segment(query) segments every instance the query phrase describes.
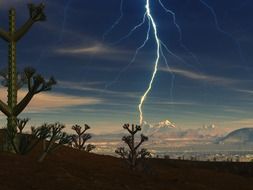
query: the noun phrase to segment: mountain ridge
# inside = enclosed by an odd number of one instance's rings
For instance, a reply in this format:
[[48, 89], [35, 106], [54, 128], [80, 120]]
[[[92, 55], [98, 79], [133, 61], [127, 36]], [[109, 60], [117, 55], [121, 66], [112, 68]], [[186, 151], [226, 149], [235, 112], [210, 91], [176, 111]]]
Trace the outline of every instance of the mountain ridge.
[[226, 135], [225, 137], [220, 139], [218, 142], [220, 144], [243, 144], [252, 143], [253, 145], [253, 128], [241, 128], [236, 130], [235, 130]]

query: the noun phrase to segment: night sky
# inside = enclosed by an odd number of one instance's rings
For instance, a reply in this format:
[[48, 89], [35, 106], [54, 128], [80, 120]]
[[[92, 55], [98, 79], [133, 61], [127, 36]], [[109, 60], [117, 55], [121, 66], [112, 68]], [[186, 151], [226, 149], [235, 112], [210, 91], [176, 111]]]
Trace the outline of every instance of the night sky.
[[[57, 79], [58, 83], [51, 92], [47, 92], [37, 96], [20, 117], [31, 117], [31, 124], [39, 125], [45, 122], [54, 122], [59, 121], [68, 125], [88, 123], [92, 128], [93, 132], [108, 132], [121, 129], [122, 123], [139, 123], [138, 104], [149, 83], [153, 71], [156, 55], [156, 44], [152, 29], [149, 40], [144, 48], [140, 50], [133, 63], [126, 67], [132, 60], [136, 50], [145, 40], [148, 28], [147, 22], [127, 38], [123, 38], [137, 25], [142, 22], [145, 11], [145, 0], [125, 0], [121, 6], [121, 0], [45, 0], [47, 21], [36, 23], [22, 40], [17, 45], [17, 65], [20, 70], [27, 66], [31, 66], [48, 78], [52, 75]], [[157, 25], [158, 36], [174, 55], [163, 50], [170, 68], [167, 67], [164, 60], [160, 59], [157, 75], [154, 81], [153, 86], [143, 106], [144, 120], [151, 124], [168, 119], [177, 126], [184, 128], [197, 128], [203, 125], [214, 124], [221, 128], [230, 128], [253, 127], [253, 72], [253, 1], [249, 0], [179, 0], [162, 0], [162, 4], [175, 13], [177, 24], [181, 27], [182, 39], [171, 14], [166, 12], [160, 5], [158, 0], [150, 0], [151, 12]], [[0, 28], [8, 29], [8, 10], [11, 6], [17, 9], [17, 27], [23, 24], [30, 15], [25, 4], [32, 2], [37, 4], [42, 1], [14, 0], [0, 0]], [[7, 67], [7, 44], [1, 39], [0, 44], [0, 63], [2, 68]], [[1, 124], [4, 125], [6, 121], [5, 117], [1, 114]], [[5, 97], [5, 89], [1, 88], [1, 97]], [[19, 91], [20, 96], [24, 95], [25, 87]]]

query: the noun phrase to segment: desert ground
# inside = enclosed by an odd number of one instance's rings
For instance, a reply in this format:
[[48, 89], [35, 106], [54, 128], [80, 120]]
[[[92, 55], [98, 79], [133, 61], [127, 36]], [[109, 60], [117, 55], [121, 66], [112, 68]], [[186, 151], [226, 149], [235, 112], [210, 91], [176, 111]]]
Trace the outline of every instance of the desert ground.
[[5, 190], [96, 190], [187, 190], [253, 190], [253, 163], [217, 162], [195, 162], [191, 161], [175, 160], [153, 158], [145, 161], [144, 166], [140, 167], [134, 171], [130, 170], [122, 159], [104, 155], [99, 155], [85, 152], [66, 147], [61, 147], [46, 158], [44, 162], [38, 163], [36, 160], [39, 154], [39, 148], [28, 155], [24, 156], [8, 153], [0, 153], [0, 189]]

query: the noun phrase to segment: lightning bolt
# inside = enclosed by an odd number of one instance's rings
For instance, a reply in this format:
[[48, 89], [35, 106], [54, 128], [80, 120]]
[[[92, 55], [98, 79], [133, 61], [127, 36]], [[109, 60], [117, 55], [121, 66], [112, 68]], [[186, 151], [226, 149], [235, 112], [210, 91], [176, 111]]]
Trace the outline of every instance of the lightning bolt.
[[[143, 122], [143, 112], [142, 110], [143, 104], [147, 96], [152, 88], [152, 85], [154, 81], [155, 77], [157, 73], [159, 60], [160, 60], [160, 52], [162, 51], [161, 46], [160, 40], [158, 36], [158, 33], [156, 24], [154, 19], [151, 13], [150, 4], [150, 0], [144, 0], [146, 1], [145, 10], [146, 10], [141, 23], [140, 23], [133, 27], [133, 29], [126, 35], [119, 40], [113, 43], [113, 45], [115, 45], [121, 42], [129, 37], [138, 29], [143, 26], [146, 22], [147, 19], [148, 21], [148, 28], [145, 40], [144, 41], [136, 50], [133, 57], [127, 66], [123, 68], [114, 80], [110, 83], [106, 85], [106, 89], [107, 88], [118, 80], [122, 73], [129, 68], [130, 65], [132, 65], [136, 58], [140, 50], [145, 47], [150, 37], [150, 33], [151, 27], [154, 32], [154, 35], [156, 43], [156, 58], [154, 68], [151, 79], [149, 83], [148, 87], [141, 98], [140, 102], [138, 106], [139, 114], [139, 121], [141, 125]], [[120, 19], [121, 19], [121, 16], [120, 16], [108, 31], [110, 31], [118, 24]], [[166, 61], [166, 65], [168, 63], [167, 62], [166, 58], [162, 52], [162, 55]], [[105, 32], [104, 36], [108, 34], [108, 32]], [[121, 9], [122, 11], [122, 6]]]
[[[118, 74], [113, 81], [107, 84], [106, 84], [105, 88], [107, 89], [110, 86], [118, 81], [123, 72], [125, 72], [135, 61], [137, 56], [140, 51], [140, 50], [144, 48], [149, 39], [151, 26], [150, 22], [149, 21], [148, 26], [146, 37], [144, 41], [136, 50], [134, 54], [134, 55], [131, 60]], [[131, 36], [131, 35], [134, 31], [140, 27], [145, 24], [145, 15], [141, 24], [139, 24], [132, 29], [126, 36], [120, 39], [117, 43], [118, 43], [124, 39], [130, 36]]]
[[[141, 125], [143, 122], [143, 113], [142, 109], [146, 98], [151, 90], [154, 81], [158, 70], [158, 66], [161, 57], [162, 57], [168, 69], [171, 74], [171, 86], [170, 90], [172, 102], [173, 100], [173, 92], [175, 76], [171, 69], [169, 65], [166, 57], [164, 53], [164, 50], [171, 55], [186, 65], [193, 67], [193, 66], [186, 62], [180, 57], [175, 54], [166, 46], [164, 42], [161, 41], [159, 37], [156, 23], [151, 11], [150, 4], [150, 0], [145, 0], [145, 12], [143, 16], [142, 21], [135, 26], [124, 36], [118, 40], [109, 45], [116, 45], [127, 39], [137, 30], [144, 26], [148, 21], [148, 27], [146, 37], [140, 46], [138, 46], [131, 60], [118, 74], [112, 82], [105, 84], [105, 90], [110, 86], [118, 81], [123, 72], [125, 72], [135, 61], [138, 54], [145, 46], [150, 38], [151, 29], [153, 32], [156, 44], [156, 57], [153, 70], [152, 75], [147, 88], [142, 96], [138, 105], [139, 117], [139, 121]], [[179, 34], [179, 42], [181, 46], [186, 51], [199, 63], [197, 57], [185, 46], [182, 41], [182, 31], [180, 25], [176, 21], [176, 14], [171, 10], [165, 7], [161, 0], [158, 0], [158, 2], [161, 6], [167, 13], [171, 14], [173, 18], [173, 22]], [[104, 33], [103, 37], [103, 41], [108, 34], [118, 25], [123, 16], [123, 0], [122, 0], [120, 6], [120, 10], [121, 14], [108, 30]]]
[[[198, 65], [202, 65], [201, 64], [197, 56], [191, 51], [190, 50], [183, 42], [183, 37], [182, 30], [180, 26], [177, 21], [176, 17], [176, 13], [173, 11], [169, 9], [163, 4], [161, 0], [157, 0], [159, 1], [159, 3], [164, 10], [172, 16], [173, 20], [173, 22], [178, 32], [179, 36], [179, 40], [178, 40], [181, 47], [194, 59], [197, 64], [198, 62]], [[163, 45], [167, 51], [168, 53], [173, 54], [172, 52], [168, 51], [168, 49], [166, 45], [164, 43]], [[183, 60], [179, 57], [178, 57], [174, 54], [173, 56], [178, 58], [180, 60], [186, 64], [184, 60]]]
[[146, 0], [146, 7], [145, 5], [146, 11], [146, 16], [151, 24], [152, 27], [154, 32], [154, 35], [156, 43], [156, 58], [154, 68], [151, 79], [149, 83], [148, 87], [141, 98], [140, 102], [138, 106], [139, 111], [140, 115], [140, 119], [139, 122], [141, 126], [143, 122], [143, 112], [142, 110], [143, 104], [148, 94], [152, 88], [153, 83], [157, 73], [159, 60], [160, 60], [160, 51], [162, 51], [161, 46], [160, 40], [158, 35], [156, 22], [155, 21], [151, 12], [150, 5], [150, 0]]

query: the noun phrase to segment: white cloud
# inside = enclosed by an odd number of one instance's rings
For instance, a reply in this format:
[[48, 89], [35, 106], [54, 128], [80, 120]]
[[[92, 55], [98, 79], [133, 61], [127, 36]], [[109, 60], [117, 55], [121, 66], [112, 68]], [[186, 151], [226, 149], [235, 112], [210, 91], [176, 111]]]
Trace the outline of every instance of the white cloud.
[[165, 67], [159, 69], [162, 71], [172, 73], [188, 78], [193, 80], [202, 81], [213, 83], [214, 83], [218, 85], [230, 85], [235, 83], [238, 81], [228, 78], [222, 77], [209, 75], [201, 73], [199, 73], [187, 70], [175, 68], [163, 68]]
[[61, 81], [57, 81], [58, 85], [58, 87], [63, 88], [77, 90], [83, 91], [87, 91], [99, 93], [108, 94], [121, 97], [138, 98], [139, 98], [141, 93], [131, 92], [121, 92], [108, 90], [105, 88], [101, 88], [91, 87], [81, 83], [75, 82]]
[[80, 54], [84, 55], [95, 54], [99, 55], [100, 54], [123, 54], [128, 53], [128, 51], [116, 49], [110, 47], [100, 43], [95, 43], [89, 46], [70, 47], [56, 49], [55, 51], [58, 53], [65, 54]]
[[101, 45], [98, 44], [96, 45], [84, 47], [72, 48], [63, 48], [56, 50], [58, 53], [71, 54], [90, 54], [97, 53], [97, 54], [101, 53], [105, 53], [110, 52], [109, 49], [107, 49]]
[[[53, 49], [54, 53], [66, 56], [84, 57], [82, 56], [94, 56], [94, 58], [103, 60], [104, 62], [105, 60], [112, 61], [117, 61], [117, 64], [123, 64], [129, 60], [129, 57], [131, 57], [133, 53], [131, 50], [115, 48], [94, 41], [89, 45], [68, 47], [64, 47]], [[112, 71], [112, 68], [108, 69]], [[113, 70], [115, 69], [114, 67]]]
[[236, 91], [248, 94], [253, 95], [253, 90], [241, 89], [235, 89]]

